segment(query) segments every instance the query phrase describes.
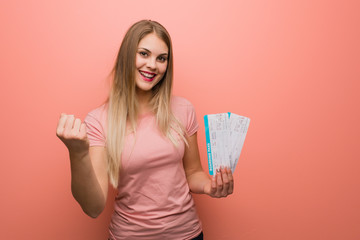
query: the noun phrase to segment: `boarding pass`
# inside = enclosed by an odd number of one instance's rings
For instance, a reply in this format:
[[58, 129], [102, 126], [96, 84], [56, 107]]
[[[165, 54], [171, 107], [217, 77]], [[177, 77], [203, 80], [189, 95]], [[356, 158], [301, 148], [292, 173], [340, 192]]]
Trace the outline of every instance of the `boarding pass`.
[[237, 115], [238, 114], [230, 113], [209, 114], [204, 116], [207, 152], [209, 172], [213, 176], [220, 167], [229, 167], [234, 172], [236, 166], [243, 146], [250, 122], [249, 118]]

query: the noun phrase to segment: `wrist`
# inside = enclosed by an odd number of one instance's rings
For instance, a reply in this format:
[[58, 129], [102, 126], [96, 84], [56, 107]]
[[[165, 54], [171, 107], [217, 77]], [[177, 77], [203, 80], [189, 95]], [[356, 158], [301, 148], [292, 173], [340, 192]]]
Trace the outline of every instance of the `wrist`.
[[76, 159], [81, 160], [79, 159], [83, 159], [89, 154], [89, 150], [88, 149], [84, 149], [80, 150], [78, 149], [76, 150], [69, 150], [69, 155], [71, 160]]

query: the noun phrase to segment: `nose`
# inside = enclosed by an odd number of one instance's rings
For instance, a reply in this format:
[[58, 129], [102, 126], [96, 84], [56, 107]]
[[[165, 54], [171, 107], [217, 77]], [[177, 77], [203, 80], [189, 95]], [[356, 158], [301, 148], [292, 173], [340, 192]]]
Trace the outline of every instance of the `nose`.
[[153, 70], [156, 69], [156, 59], [151, 57], [149, 59], [148, 57], [147, 66], [148, 68]]

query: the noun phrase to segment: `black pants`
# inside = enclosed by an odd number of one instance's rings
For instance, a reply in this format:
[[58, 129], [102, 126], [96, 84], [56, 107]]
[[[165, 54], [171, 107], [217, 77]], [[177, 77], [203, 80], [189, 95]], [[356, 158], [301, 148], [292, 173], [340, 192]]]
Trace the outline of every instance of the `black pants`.
[[201, 232], [198, 236], [192, 239], [193, 240], [203, 240], [203, 232]]

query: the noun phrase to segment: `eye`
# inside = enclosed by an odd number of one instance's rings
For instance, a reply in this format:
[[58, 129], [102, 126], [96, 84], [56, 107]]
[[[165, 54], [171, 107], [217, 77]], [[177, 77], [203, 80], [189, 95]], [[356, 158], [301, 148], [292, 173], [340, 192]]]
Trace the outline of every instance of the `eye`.
[[160, 62], [164, 62], [167, 61], [167, 58], [163, 56], [159, 56], [158, 59]]
[[144, 51], [140, 51], [139, 54], [144, 57], [147, 57], [148, 55], [148, 53]]

